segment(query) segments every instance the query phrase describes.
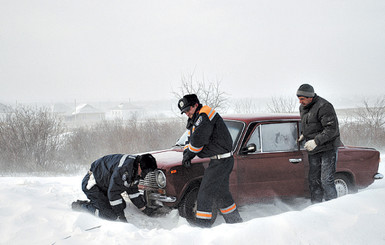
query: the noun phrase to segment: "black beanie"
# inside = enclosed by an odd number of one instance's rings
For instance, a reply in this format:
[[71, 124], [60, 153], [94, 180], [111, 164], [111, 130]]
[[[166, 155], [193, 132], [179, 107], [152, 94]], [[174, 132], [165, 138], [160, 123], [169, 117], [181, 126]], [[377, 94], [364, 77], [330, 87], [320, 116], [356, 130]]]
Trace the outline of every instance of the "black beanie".
[[150, 169], [155, 170], [157, 167], [156, 161], [154, 157], [150, 154], [145, 154], [140, 156], [140, 167], [142, 170], [142, 171], [146, 169]]
[[315, 96], [314, 89], [311, 85], [307, 84], [302, 84], [297, 91], [297, 97], [302, 97], [313, 98]]

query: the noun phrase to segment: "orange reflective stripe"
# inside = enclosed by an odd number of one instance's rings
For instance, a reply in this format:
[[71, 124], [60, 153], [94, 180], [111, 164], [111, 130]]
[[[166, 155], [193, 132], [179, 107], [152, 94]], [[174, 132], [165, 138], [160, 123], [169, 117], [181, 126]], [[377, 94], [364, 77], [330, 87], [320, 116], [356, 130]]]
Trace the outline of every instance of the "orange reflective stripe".
[[213, 108], [211, 108], [208, 106], [203, 106], [199, 112], [199, 114], [204, 113], [208, 115], [209, 115], [209, 114], [212, 109]]
[[216, 113], [217, 112], [213, 109], [208, 116], [210, 120], [211, 120]]
[[190, 151], [195, 152], [193, 153], [198, 153], [204, 148], [202, 147], [198, 148], [193, 146], [190, 144], [188, 146]]
[[222, 214], [227, 214], [232, 212], [236, 209], [236, 205], [235, 203], [230, 206], [226, 208], [222, 209], [221, 210]]
[[216, 114], [216, 111], [208, 106], [203, 106], [199, 112], [200, 114], [204, 113], [208, 116], [211, 121], [212, 119]]
[[184, 146], [183, 150], [184, 149], [185, 151], [188, 147], [188, 146], [189, 145]]
[[210, 212], [203, 212], [197, 211], [196, 216], [197, 218], [204, 219], [211, 219], [212, 217], [212, 213]]

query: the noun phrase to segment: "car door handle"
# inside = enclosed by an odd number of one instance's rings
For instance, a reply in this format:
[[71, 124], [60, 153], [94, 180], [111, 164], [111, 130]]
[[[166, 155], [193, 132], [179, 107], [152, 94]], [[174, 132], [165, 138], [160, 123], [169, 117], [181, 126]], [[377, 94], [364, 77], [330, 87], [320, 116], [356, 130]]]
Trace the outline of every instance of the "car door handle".
[[300, 163], [298, 162], [302, 162], [302, 159], [300, 158], [296, 159], [289, 159], [289, 162], [295, 164]]

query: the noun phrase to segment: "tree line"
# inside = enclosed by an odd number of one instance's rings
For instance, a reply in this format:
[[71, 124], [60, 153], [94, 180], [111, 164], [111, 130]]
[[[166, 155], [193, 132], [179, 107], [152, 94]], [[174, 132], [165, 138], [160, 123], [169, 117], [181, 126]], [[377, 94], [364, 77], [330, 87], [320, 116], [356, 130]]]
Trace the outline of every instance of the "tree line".
[[116, 153], [138, 153], [168, 148], [172, 146], [184, 131], [184, 122], [178, 118], [165, 122], [152, 119], [140, 122], [136, 117], [126, 120], [103, 121], [91, 126], [68, 129], [58, 116], [52, 113], [46, 108], [34, 108], [23, 106], [19, 106], [11, 111], [4, 117], [0, 119], [0, 173], [29, 173], [34, 172], [68, 173], [75, 172], [81, 169], [88, 168], [93, 161], [104, 155]]
[[[34, 108], [23, 106], [19, 106], [10, 111], [6, 116], [0, 119], [0, 170], [2, 174], [14, 172], [22, 173], [41, 172], [49, 172], [66, 173], [75, 172], [83, 168], [88, 168], [91, 162], [104, 155], [115, 153], [138, 153], [168, 148], [172, 146], [185, 130], [186, 117], [165, 121], [159, 121], [155, 119], [140, 121], [134, 116], [129, 120], [102, 121], [92, 126], [84, 126], [71, 129], [67, 128], [60, 118], [45, 108]], [[376, 100], [374, 104], [364, 101], [362, 107], [352, 109], [339, 119], [341, 138], [345, 145], [350, 145], [374, 147], [378, 149], [383, 149], [385, 145], [385, 97]], [[284, 103], [284, 98], [278, 99], [274, 98], [270, 106], [270, 112], [294, 112], [286, 106], [291, 103]], [[279, 107], [280, 103], [285, 106]]]

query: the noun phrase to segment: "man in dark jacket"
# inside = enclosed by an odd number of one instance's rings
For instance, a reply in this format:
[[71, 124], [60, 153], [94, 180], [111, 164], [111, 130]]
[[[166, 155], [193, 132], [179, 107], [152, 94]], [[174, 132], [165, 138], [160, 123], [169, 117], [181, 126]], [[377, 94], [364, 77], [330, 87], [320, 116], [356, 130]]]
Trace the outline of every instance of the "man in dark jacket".
[[202, 106], [195, 94], [188, 94], [178, 101], [178, 108], [189, 117], [186, 128], [189, 130], [189, 135], [183, 155], [182, 164], [188, 168], [191, 166], [191, 161], [196, 155], [201, 158], [209, 157], [211, 159], [209, 165], [205, 170], [203, 178], [198, 192], [196, 217], [197, 225], [203, 227], [210, 227], [212, 224], [212, 208], [215, 201], [224, 218], [227, 223], [238, 223], [242, 221], [231, 194], [229, 190], [229, 177], [233, 168], [234, 160], [232, 154], [232, 146], [233, 142], [230, 134], [221, 116], [213, 109], [207, 106]]
[[308, 177], [312, 203], [322, 202], [324, 197], [325, 201], [336, 198], [337, 194], [334, 182], [334, 176], [336, 169], [336, 164], [338, 152], [338, 148], [341, 144], [340, 139], [339, 126], [337, 116], [331, 103], [317, 95], [311, 85], [307, 84], [302, 84], [297, 91], [297, 96], [301, 105], [299, 109], [302, 123], [302, 134], [298, 140], [306, 142], [304, 146], [308, 152], [309, 166], [309, 173]]
[[[110, 220], [118, 220], [123, 222], [127, 222], [124, 213], [126, 203], [121, 194], [125, 191], [134, 205], [144, 213], [150, 216], [154, 210], [147, 208], [144, 197], [139, 193], [138, 184], [140, 179], [144, 179], [147, 174], [157, 168], [156, 159], [150, 154], [139, 155], [117, 154], [113, 154], [102, 157], [93, 162], [89, 171], [82, 180], [82, 190], [90, 201], [77, 201], [72, 203], [72, 209], [79, 211], [87, 211], [102, 218]], [[139, 166], [141, 171], [140, 175], [138, 175]]]

